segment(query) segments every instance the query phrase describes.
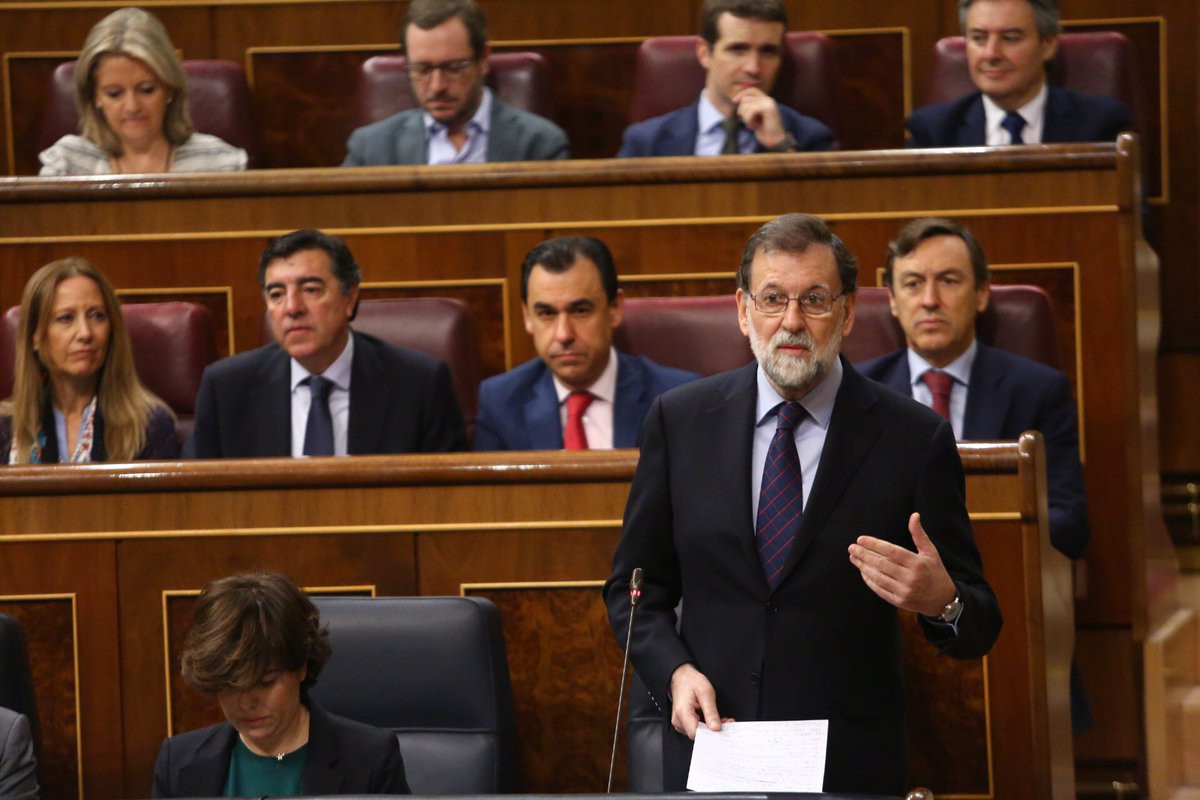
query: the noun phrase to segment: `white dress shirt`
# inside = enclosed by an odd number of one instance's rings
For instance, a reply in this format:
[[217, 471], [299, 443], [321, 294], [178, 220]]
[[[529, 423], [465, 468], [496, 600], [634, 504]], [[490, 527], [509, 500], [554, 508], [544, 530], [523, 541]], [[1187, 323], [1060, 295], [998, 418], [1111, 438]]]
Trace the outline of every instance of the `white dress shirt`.
[[[726, 136], [724, 124], [726, 118], [710, 101], [705, 90], [701, 90], [697, 111], [698, 115], [698, 133], [695, 146], [694, 154], [700, 156], [713, 156], [720, 155], [723, 148]], [[753, 132], [743, 126], [738, 133], [738, 151], [744, 154], [756, 152], [756, 138]]]
[[[351, 373], [354, 348], [354, 338], [351, 334], [343, 351], [321, 375], [334, 383], [327, 398], [332, 421], [334, 444], [334, 455], [341, 456], [347, 455]], [[291, 369], [291, 436], [293, 457], [302, 457], [308, 416], [312, 397], [310, 387], [301, 383], [312, 375], [293, 357], [290, 361]]]
[[490, 89], [484, 87], [479, 105], [471, 119], [466, 122], [464, 129], [468, 137], [460, 151], [450, 140], [447, 126], [437, 121], [427, 112], [423, 113], [427, 144], [428, 164], [434, 165], [474, 163], [485, 163], [486, 159], [493, 98]]
[[[836, 397], [843, 377], [843, 369], [840, 359], [836, 359], [827, 377], [798, 401], [807, 413], [793, 431], [802, 472], [803, 488], [803, 506], [807, 506], [828, 431]], [[777, 414], [772, 412], [785, 400], [773, 387], [760, 366], [757, 370], [757, 395], [751, 469], [752, 493], [752, 528], [756, 527], [759, 498], [766, 457], [777, 426]]]
[[[608, 361], [602, 373], [588, 390], [593, 396], [593, 400], [584, 412], [582, 420], [589, 449], [613, 449], [614, 429], [614, 407], [617, 378], [618, 358], [615, 349], [610, 346]], [[567, 398], [573, 390], [563, 384], [556, 376], [552, 376], [558, 400], [561, 429], [565, 432], [567, 423]]]
[[[1022, 132], [1023, 144], [1041, 144], [1044, 128], [1045, 107], [1048, 94], [1048, 85], [1044, 81], [1041, 89], [1034, 98], [1016, 110], [1026, 122]], [[982, 97], [985, 115], [986, 144], [990, 146], [1000, 146], [1012, 144], [1011, 134], [1000, 125], [1007, 113], [985, 94]]]

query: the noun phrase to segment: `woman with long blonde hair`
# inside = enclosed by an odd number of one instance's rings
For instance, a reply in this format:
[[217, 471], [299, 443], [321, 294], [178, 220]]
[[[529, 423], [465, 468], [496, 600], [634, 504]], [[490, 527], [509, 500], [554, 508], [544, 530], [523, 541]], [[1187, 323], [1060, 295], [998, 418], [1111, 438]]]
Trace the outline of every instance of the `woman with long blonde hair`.
[[0, 404], [0, 458], [13, 464], [62, 463], [176, 458], [179, 450], [173, 415], [163, 402], [144, 387], [136, 375], [130, 341], [113, 288], [103, 274], [85, 259], [74, 257], [51, 262], [35, 272], [25, 286], [20, 310], [12, 397]]

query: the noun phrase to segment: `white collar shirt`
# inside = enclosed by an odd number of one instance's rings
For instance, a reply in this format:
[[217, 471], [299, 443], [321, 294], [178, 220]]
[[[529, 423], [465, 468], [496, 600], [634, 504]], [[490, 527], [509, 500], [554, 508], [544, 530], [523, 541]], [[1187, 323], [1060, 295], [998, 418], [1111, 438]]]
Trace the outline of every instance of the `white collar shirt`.
[[[583, 414], [583, 425], [588, 444], [588, 450], [613, 449], [614, 435], [614, 408], [617, 379], [618, 359], [615, 349], [610, 346], [608, 361], [602, 373], [587, 391], [593, 395], [593, 399]], [[561, 430], [565, 432], [567, 423], [567, 398], [572, 391], [556, 377], [552, 375], [558, 401]]]
[[[348, 453], [348, 429], [354, 338], [352, 333], [343, 351], [321, 375], [334, 383], [327, 399], [332, 419], [334, 441], [334, 455], [343, 456]], [[293, 457], [302, 457], [311, 397], [310, 387], [301, 383], [312, 375], [293, 357], [290, 361], [291, 381], [291, 450]]]
[[[1045, 117], [1045, 108], [1048, 95], [1048, 86], [1044, 81], [1041, 89], [1029, 102], [1016, 110], [1026, 122], [1022, 134], [1023, 144], [1042, 143]], [[1007, 113], [990, 98], [985, 93], [982, 97], [985, 115], [986, 144], [990, 146], [1001, 146], [1013, 144], [1010, 133], [1002, 127], [1002, 122]]]
[[467, 121], [464, 127], [468, 138], [461, 149], [457, 149], [449, 137], [448, 126], [436, 121], [428, 112], [423, 112], [427, 146], [427, 164], [434, 165], [476, 163], [485, 163], [486, 159], [493, 101], [491, 90], [484, 86], [479, 105], [471, 119]]
[[913, 398], [931, 408], [933, 400], [932, 393], [922, 377], [927, 370], [938, 369], [951, 375], [955, 379], [951, 389], [950, 404], [950, 420], [956, 439], [962, 440], [966, 404], [970, 383], [970, 375], [977, 352], [977, 340], [973, 339], [967, 349], [957, 358], [945, 367], [936, 368], [910, 348], [906, 351], [911, 379], [911, 391]]

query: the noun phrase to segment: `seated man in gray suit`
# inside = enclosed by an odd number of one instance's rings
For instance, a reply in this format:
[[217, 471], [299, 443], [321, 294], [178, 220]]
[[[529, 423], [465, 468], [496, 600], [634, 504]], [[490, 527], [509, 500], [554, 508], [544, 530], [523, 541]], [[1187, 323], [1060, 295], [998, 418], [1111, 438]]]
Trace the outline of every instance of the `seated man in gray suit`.
[[420, 107], [402, 112], [354, 131], [348, 141], [348, 153], [342, 166], [414, 164], [450, 164], [563, 159], [568, 157], [568, 140], [563, 130], [544, 118], [505, 104], [484, 85], [490, 52], [484, 16], [473, 0], [412, 0], [402, 23], [402, 50], [406, 56], [412, 88]]
[[38, 786], [30, 723], [26, 716], [6, 708], [0, 707], [0, 796], [6, 800], [35, 800], [38, 796]]
[[521, 292], [525, 324], [539, 357], [500, 375], [487, 378], [480, 387], [475, 439], [476, 450], [603, 449], [636, 447], [647, 410], [659, 394], [697, 377], [694, 373], [661, 366], [644, 357], [620, 353], [612, 346], [613, 328], [620, 324], [624, 304], [610, 250], [601, 240], [591, 237], [562, 237], [549, 240], [532, 249], [522, 264]]

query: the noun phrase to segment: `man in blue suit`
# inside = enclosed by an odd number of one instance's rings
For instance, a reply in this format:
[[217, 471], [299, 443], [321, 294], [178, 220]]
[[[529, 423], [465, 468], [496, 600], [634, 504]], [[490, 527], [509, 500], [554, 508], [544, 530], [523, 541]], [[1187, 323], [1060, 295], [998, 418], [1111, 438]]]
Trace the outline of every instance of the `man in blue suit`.
[[[862, 374], [930, 406], [950, 420], [957, 440], [1015, 439], [1026, 430], [1039, 430], [1045, 440], [1050, 534], [1053, 546], [1070, 559], [1082, 558], [1089, 538], [1086, 496], [1079, 453], [1077, 414], [1070, 385], [1065, 374], [1033, 360], [979, 343], [975, 335], [975, 317], [987, 307], [989, 274], [985, 251], [966, 227], [947, 219], [928, 218], [911, 221], [890, 244], [884, 274], [893, 313], [904, 330], [908, 348], [856, 365]], [[1073, 664], [1070, 685], [1073, 729], [1078, 733], [1091, 726], [1092, 717], [1082, 683]]]
[[833, 133], [822, 123], [778, 103], [769, 95], [781, 65], [787, 16], [782, 0], [706, 0], [701, 13], [701, 38], [695, 51], [706, 72], [705, 86], [696, 102], [679, 110], [633, 124], [626, 129], [618, 157], [701, 155], [832, 150], [835, 143]]
[[480, 388], [475, 438], [476, 450], [603, 449], [637, 447], [643, 420], [653, 400], [667, 390], [698, 377], [693, 373], [661, 366], [646, 358], [618, 353], [612, 345], [612, 330], [621, 322], [623, 297], [610, 251], [601, 240], [590, 237], [561, 237], [541, 243], [527, 255], [522, 266], [521, 292], [524, 321], [539, 357], [503, 374], [486, 379]]
[[1057, 51], [1060, 22], [1056, 0], [960, 0], [960, 21], [964, 32], [970, 77], [978, 90], [954, 101], [920, 108], [907, 121], [912, 147], [943, 147], [1109, 141], [1131, 127], [1131, 114], [1124, 105], [1108, 97], [1092, 97], [1046, 84], [1045, 64]]

